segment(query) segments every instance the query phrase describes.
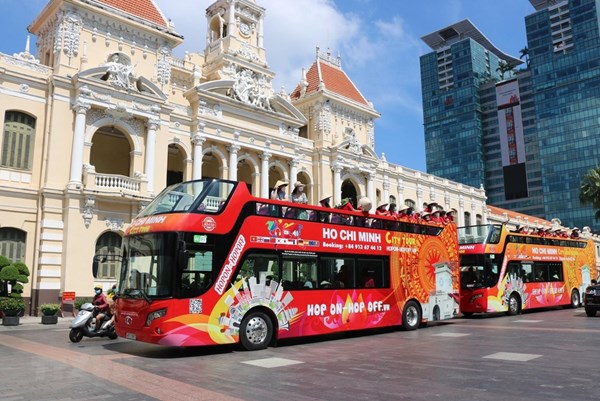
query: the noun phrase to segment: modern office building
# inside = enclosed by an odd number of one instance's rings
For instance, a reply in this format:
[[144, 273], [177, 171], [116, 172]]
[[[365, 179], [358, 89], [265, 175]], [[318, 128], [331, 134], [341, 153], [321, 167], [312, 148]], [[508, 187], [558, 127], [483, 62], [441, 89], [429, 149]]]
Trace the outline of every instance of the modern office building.
[[[594, 220], [594, 211], [588, 206], [583, 207], [578, 200], [581, 177], [599, 164], [600, 142], [600, 65], [599, 2], [594, 0], [531, 0], [534, 12], [525, 19], [527, 35], [526, 62], [498, 51], [469, 21], [462, 21], [422, 37], [433, 51], [421, 57], [421, 63], [427, 169], [429, 173], [467, 184], [484, 187], [490, 204], [547, 219], [559, 218], [566, 226], [591, 226], [594, 232], [600, 232], [600, 224]], [[508, 64], [521, 67], [516, 72], [504, 72], [502, 66]]]
[[340, 59], [320, 50], [291, 95], [272, 90], [273, 71], [268, 66], [263, 29], [266, 11], [253, 0], [217, 0], [206, 9], [206, 46], [203, 52], [187, 54], [183, 60], [173, 56], [173, 51], [184, 40], [152, 0], [51, 0], [28, 28], [37, 39], [35, 55], [27, 44], [22, 54], [0, 54], [0, 119], [4, 128], [0, 142], [0, 253], [14, 261], [24, 261], [32, 273], [23, 295], [31, 302], [27, 313], [35, 313], [40, 303], [57, 300], [62, 292], [75, 292], [77, 296], [90, 296], [96, 283], [108, 288], [115, 282], [118, 257], [100, 260], [98, 278], [92, 276], [92, 261], [96, 255], [118, 255], [124, 228], [165, 185], [185, 180], [213, 177], [246, 182], [255, 196], [266, 197], [278, 179], [303, 182], [311, 204], [329, 195], [337, 205], [343, 198], [368, 196], [374, 205], [393, 202], [418, 208], [424, 203], [435, 202], [455, 212], [459, 225], [487, 221], [484, 190], [399, 166], [374, 153], [378, 113], [342, 69]]

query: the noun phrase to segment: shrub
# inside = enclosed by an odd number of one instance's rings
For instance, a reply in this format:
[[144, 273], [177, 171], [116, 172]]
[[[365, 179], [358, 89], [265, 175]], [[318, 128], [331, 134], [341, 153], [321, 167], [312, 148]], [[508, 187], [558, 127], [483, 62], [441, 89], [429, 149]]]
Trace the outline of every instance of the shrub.
[[16, 316], [20, 313], [24, 311], [25, 307], [24, 302], [22, 299], [11, 297], [0, 297], [0, 310], [7, 316]]
[[83, 297], [81, 298], [77, 298], [75, 301], [75, 309], [79, 310], [84, 303], [90, 303], [92, 302], [92, 298], [87, 297]]
[[47, 304], [42, 304], [40, 307], [40, 311], [45, 315], [55, 315], [60, 309], [60, 304], [54, 303], [45, 303]]

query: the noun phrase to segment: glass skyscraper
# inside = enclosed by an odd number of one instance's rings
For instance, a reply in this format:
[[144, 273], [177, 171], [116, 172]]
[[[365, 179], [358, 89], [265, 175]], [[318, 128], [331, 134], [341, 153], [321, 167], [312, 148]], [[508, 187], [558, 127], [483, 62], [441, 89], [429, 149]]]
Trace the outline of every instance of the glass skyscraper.
[[[579, 190], [582, 176], [600, 164], [600, 65], [599, 0], [530, 0], [536, 11], [525, 18], [528, 63], [499, 51], [467, 19], [422, 37], [433, 51], [421, 57], [421, 69], [427, 166], [427, 172], [472, 186], [485, 188], [489, 204], [547, 219], [559, 218], [564, 226], [590, 226], [594, 232], [600, 232], [600, 224], [594, 218], [594, 210], [587, 204], [584, 208], [579, 201]], [[508, 64], [521, 67], [513, 72], [506, 72]]]

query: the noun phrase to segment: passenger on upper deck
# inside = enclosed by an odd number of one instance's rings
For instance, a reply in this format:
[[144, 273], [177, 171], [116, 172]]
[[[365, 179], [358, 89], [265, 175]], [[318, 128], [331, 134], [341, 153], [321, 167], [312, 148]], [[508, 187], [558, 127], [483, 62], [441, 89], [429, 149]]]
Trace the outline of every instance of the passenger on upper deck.
[[285, 200], [287, 199], [286, 190], [287, 185], [288, 187], [288, 182], [284, 180], [278, 180], [275, 185], [274, 188], [271, 193], [271, 199], [276, 200]]
[[294, 185], [294, 189], [291, 194], [291, 201], [295, 203], [306, 204], [308, 203], [308, 199], [305, 193], [304, 192], [305, 184], [304, 184], [298, 180]]
[[388, 209], [389, 215], [395, 218], [398, 218], [399, 216], [397, 209], [397, 205], [394, 203], [390, 203]]
[[377, 207], [375, 214], [378, 215], [389, 216], [390, 214], [388, 210], [387, 209], [388, 204], [386, 203]]

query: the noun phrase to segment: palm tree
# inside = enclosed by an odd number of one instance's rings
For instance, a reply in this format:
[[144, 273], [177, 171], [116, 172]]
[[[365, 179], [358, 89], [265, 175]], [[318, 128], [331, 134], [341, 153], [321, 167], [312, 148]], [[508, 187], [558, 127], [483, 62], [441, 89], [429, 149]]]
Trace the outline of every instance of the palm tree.
[[512, 72], [514, 68], [514, 66], [512, 63], [504, 61], [505, 60], [500, 60], [497, 68], [496, 69], [497, 72], [499, 72], [501, 79], [504, 80], [504, 74], [508, 72]]
[[581, 182], [579, 198], [582, 205], [591, 204], [595, 211], [595, 216], [596, 220], [600, 220], [600, 165], [594, 169], [589, 170], [583, 177]]
[[529, 51], [527, 46], [526, 46], [520, 50], [520, 59], [526, 58], [525, 59], [526, 65], [529, 69], [530, 64], [529, 55]]

